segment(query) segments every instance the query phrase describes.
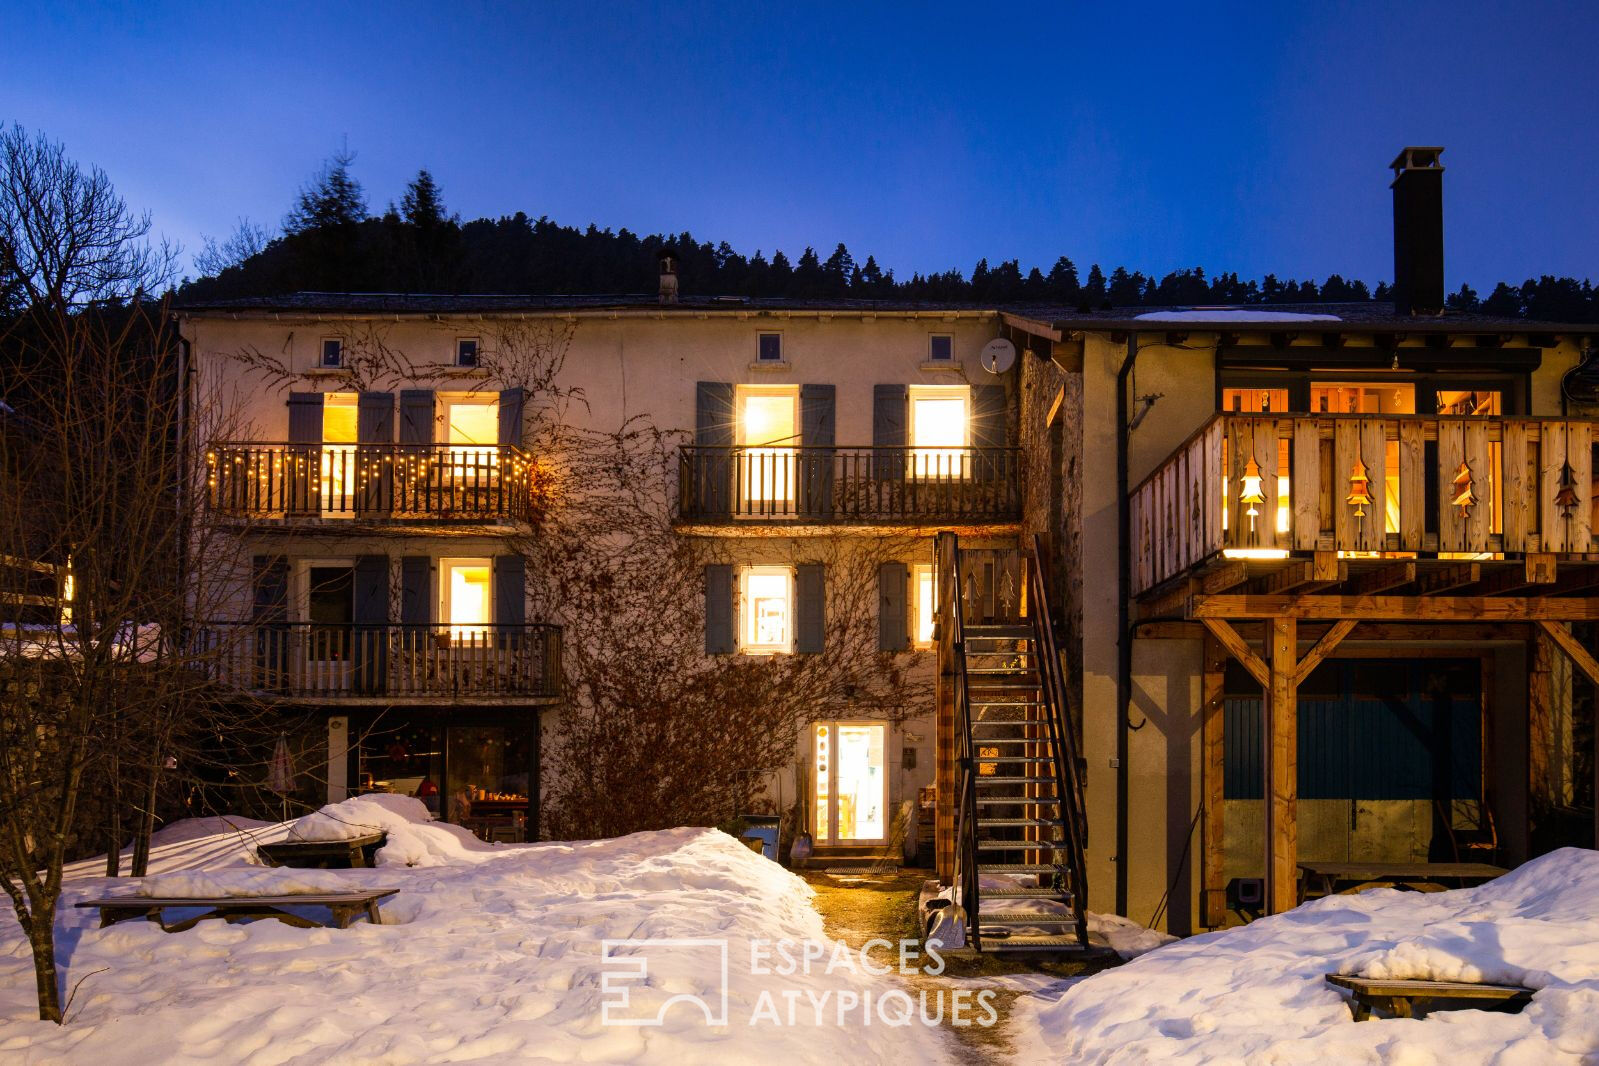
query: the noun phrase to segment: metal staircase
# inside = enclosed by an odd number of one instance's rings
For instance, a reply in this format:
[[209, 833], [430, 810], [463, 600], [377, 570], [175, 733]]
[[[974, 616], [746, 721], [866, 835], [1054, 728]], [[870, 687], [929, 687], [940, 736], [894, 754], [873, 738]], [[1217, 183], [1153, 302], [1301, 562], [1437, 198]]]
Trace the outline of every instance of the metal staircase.
[[953, 710], [955, 751], [955, 844], [953, 884], [966, 917], [968, 945], [977, 951], [1069, 951], [1087, 948], [1083, 846], [1085, 828], [1077, 748], [1048, 598], [1049, 576], [1037, 539], [1026, 552], [961, 549], [954, 534], [940, 534], [937, 547], [940, 609], [940, 679]]

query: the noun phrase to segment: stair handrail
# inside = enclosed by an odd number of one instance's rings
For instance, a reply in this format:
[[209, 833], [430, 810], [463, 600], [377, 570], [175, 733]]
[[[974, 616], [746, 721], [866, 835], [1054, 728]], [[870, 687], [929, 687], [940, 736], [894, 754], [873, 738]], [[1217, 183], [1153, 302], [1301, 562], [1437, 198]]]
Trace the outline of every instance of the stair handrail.
[[949, 667], [956, 748], [954, 764], [956, 805], [955, 844], [952, 884], [960, 889], [960, 904], [965, 914], [968, 943], [974, 951], [981, 951], [980, 911], [980, 881], [977, 852], [976, 773], [965, 652], [963, 585], [957, 536], [945, 532], [934, 541], [940, 606], [940, 657]]
[[1076, 736], [1070, 713], [1070, 693], [1063, 676], [1049, 595], [1051, 575], [1041, 535], [1033, 535], [1028, 581], [1030, 623], [1033, 629], [1046, 727], [1050, 736], [1056, 780], [1057, 810], [1069, 867], [1068, 876], [1078, 940], [1085, 947], [1089, 946], [1085, 910], [1087, 890], [1084, 856], [1087, 825], [1082, 796]]

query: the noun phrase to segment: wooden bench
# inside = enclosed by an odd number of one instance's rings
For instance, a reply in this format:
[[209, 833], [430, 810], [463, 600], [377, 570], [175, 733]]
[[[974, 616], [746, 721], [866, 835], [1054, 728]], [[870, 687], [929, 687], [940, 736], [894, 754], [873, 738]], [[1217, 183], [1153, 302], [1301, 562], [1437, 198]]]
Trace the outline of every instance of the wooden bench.
[[1404, 863], [1362, 862], [1299, 862], [1298, 868], [1300, 872], [1298, 898], [1301, 903], [1313, 895], [1330, 895], [1338, 891], [1340, 885], [1353, 886], [1382, 883], [1406, 887], [1425, 885], [1464, 887], [1489, 881], [1508, 872], [1504, 868], [1482, 863], [1440, 863], [1426, 862]]
[[386, 832], [377, 833], [339, 840], [293, 840], [257, 845], [257, 854], [268, 866], [304, 868], [371, 868], [374, 864], [376, 851], [386, 843]]
[[1398, 1018], [1411, 1018], [1413, 1003], [1418, 1000], [1447, 1000], [1451, 1009], [1486, 1003], [1504, 1007], [1518, 1007], [1530, 1001], [1534, 990], [1517, 986], [1445, 981], [1376, 979], [1328, 973], [1324, 978], [1328, 983], [1352, 992], [1351, 1008], [1356, 1022], [1370, 1019], [1376, 1009]]
[[[397, 893], [399, 889], [390, 888], [338, 893], [316, 893], [267, 896], [209, 897], [153, 897], [127, 895], [88, 900], [74, 904], [79, 908], [99, 908], [102, 928], [127, 919], [144, 918], [157, 923], [167, 932], [185, 931], [206, 918], [221, 918], [230, 923], [259, 918], [275, 918], [290, 925], [303, 928], [327, 927], [325, 923], [288, 911], [284, 907], [327, 907], [332, 911], [332, 926], [343, 930], [363, 912], [372, 924], [380, 924], [378, 902]], [[190, 909], [205, 908], [205, 913], [168, 925], [162, 918], [162, 912], [169, 909]]]

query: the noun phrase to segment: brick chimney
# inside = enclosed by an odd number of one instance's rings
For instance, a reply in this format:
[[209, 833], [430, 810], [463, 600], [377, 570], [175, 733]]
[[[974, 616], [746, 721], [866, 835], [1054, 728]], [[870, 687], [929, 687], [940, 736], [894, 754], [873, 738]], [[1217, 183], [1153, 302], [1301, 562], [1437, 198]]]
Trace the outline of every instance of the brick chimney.
[[1444, 308], [1444, 269], [1441, 147], [1405, 147], [1391, 165], [1393, 170], [1394, 280], [1392, 290], [1396, 313], [1400, 315], [1429, 316], [1441, 314]]

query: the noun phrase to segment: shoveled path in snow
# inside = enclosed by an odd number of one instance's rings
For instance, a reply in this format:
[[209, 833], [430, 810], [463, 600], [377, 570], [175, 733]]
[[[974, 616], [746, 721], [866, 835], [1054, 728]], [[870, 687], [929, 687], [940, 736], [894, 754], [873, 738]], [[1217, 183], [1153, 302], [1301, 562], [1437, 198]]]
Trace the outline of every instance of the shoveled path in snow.
[[[904, 978], [913, 989], [947, 997], [956, 990], [991, 990], [998, 1021], [992, 1026], [953, 1026], [946, 1013], [943, 1029], [949, 1034], [959, 1062], [973, 1066], [985, 1066], [1009, 1056], [1014, 1046], [1010, 1028], [1011, 1008], [1020, 997], [1036, 991], [1057, 996], [1082, 976], [1104, 969], [1108, 962], [1029, 963], [1014, 957], [1003, 958], [990, 954], [977, 959], [946, 957], [944, 972], [936, 976], [921, 971]], [[817, 893], [813, 903], [824, 919], [829, 936], [857, 948], [878, 937], [898, 943], [903, 938], [920, 939], [916, 910], [918, 892], [930, 874], [923, 869], [893, 873], [834, 875], [821, 871], [805, 871], [805, 879]], [[873, 953], [884, 965], [898, 962], [885, 953]]]

